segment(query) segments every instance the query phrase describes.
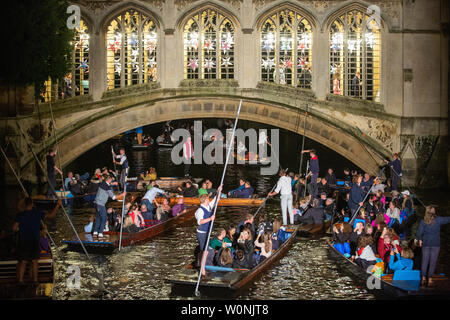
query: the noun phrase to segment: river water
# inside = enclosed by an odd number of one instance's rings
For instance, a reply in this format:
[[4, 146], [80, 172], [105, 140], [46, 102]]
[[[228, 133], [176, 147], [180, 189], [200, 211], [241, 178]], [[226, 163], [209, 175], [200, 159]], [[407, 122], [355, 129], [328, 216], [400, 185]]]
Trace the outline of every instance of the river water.
[[[193, 252], [197, 243], [194, 223], [180, 226], [142, 245], [125, 248], [120, 252], [108, 256], [90, 255], [90, 263], [85, 254], [67, 251], [60, 240], [72, 238], [74, 234], [64, 214], [59, 214], [55, 220], [49, 224], [49, 231], [57, 246], [55, 253], [56, 273], [54, 299], [99, 299], [98, 290], [98, 280], [95, 271], [102, 277], [104, 286], [108, 293], [102, 296], [103, 299], [197, 299], [193, 294], [189, 297], [174, 295], [171, 291], [171, 285], [165, 281], [176, 276], [177, 272], [192, 260]], [[240, 299], [376, 299], [364, 286], [342, 273], [328, 256], [326, 238], [317, 240], [298, 239], [285, 256], [255, 281], [253, 285], [235, 298]], [[183, 166], [173, 166], [170, 156], [170, 150], [157, 150], [137, 151], [127, 150], [132, 175], [152, 166], [156, 167], [159, 176], [182, 176]], [[273, 186], [277, 180], [277, 176], [260, 176], [259, 166], [239, 165], [228, 166], [224, 187], [225, 191], [236, 187], [239, 177], [249, 179], [258, 194], [265, 195]], [[103, 143], [90, 150], [65, 168], [64, 172], [71, 170], [77, 173], [93, 172], [95, 168], [106, 166], [112, 167], [110, 147], [117, 142], [112, 140]], [[301, 144], [301, 137], [280, 129], [280, 153], [281, 165], [298, 172]], [[318, 151], [322, 175], [329, 166], [334, 168], [339, 178], [344, 167], [358, 169], [351, 162], [316, 142], [306, 139], [306, 148], [314, 148]], [[246, 212], [254, 212], [255, 208], [218, 208], [215, 228], [225, 227], [237, 224]], [[197, 177], [210, 178], [216, 186], [220, 181], [224, 165], [195, 165], [192, 169], [192, 176]], [[434, 190], [420, 193], [422, 200], [440, 204], [440, 214], [449, 215], [448, 190]], [[438, 270], [450, 275], [450, 267], [449, 225], [442, 228], [443, 239]], [[79, 233], [95, 210], [89, 207], [81, 209], [74, 208], [71, 218], [76, 229]], [[14, 212], [14, 201], [18, 196], [18, 188], [3, 188], [1, 202], [8, 212]], [[81, 287], [73, 289], [67, 284], [70, 266], [80, 267]], [[273, 219], [281, 217], [278, 199], [270, 200], [262, 211]], [[15, 214], [5, 214], [0, 217], [1, 229], [9, 230]], [[145, 129], [149, 132], [159, 131], [161, 126], [155, 125]], [[34, 192], [40, 192], [35, 187]]]

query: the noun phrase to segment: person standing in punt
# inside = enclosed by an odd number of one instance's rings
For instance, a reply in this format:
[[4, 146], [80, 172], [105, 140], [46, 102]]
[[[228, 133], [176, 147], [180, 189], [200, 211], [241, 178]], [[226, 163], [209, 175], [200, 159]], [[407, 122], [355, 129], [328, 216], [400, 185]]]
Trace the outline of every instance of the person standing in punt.
[[392, 168], [392, 191], [398, 191], [398, 184], [402, 175], [402, 169], [401, 162], [397, 153], [394, 153], [392, 161], [389, 161], [385, 160], [386, 164]]
[[351, 215], [353, 216], [355, 214], [359, 207], [363, 205], [363, 201], [365, 197], [365, 193], [362, 186], [361, 187], [362, 178], [361, 174], [354, 177], [354, 180], [351, 189], [349, 193], [349, 199], [348, 204], [351, 211]]
[[59, 172], [62, 177], [62, 171], [55, 165], [55, 161], [54, 159], [57, 153], [57, 150], [50, 150], [46, 158], [47, 162], [47, 175], [49, 186], [49, 188], [47, 192], [47, 196], [51, 197], [56, 198], [56, 192], [55, 194], [56, 186], [55, 170]]
[[122, 190], [124, 190], [126, 182], [126, 178], [128, 174], [128, 172], [129, 166], [127, 157], [125, 154], [125, 150], [124, 148], [120, 148], [120, 155], [116, 155], [113, 150], [112, 153], [115, 159], [119, 159], [121, 161], [115, 161], [115, 163], [122, 166], [122, 172], [121, 170], [120, 180], [119, 180]]
[[426, 209], [424, 218], [420, 223], [417, 232], [417, 238], [419, 241], [419, 246], [422, 247], [422, 263], [421, 267], [422, 281], [422, 285], [433, 285], [432, 278], [434, 273], [440, 249], [440, 229], [441, 225], [450, 223], [450, 217], [440, 217], [436, 215], [436, 206], [427, 206]]
[[[111, 185], [112, 177], [107, 175], [103, 175], [103, 180], [100, 184], [95, 198], [94, 202], [96, 206], [97, 214], [93, 235], [102, 238], [103, 236], [103, 232], [107, 219], [107, 210], [105, 206], [109, 198], [115, 200], [117, 196], [113, 193]], [[124, 192], [118, 196], [124, 198], [126, 193]]]
[[311, 157], [309, 166], [310, 172], [307, 174], [306, 179], [310, 176], [311, 176], [311, 182], [307, 186], [309, 193], [310, 194], [311, 194], [313, 198], [316, 198], [318, 194], [318, 186], [317, 182], [319, 175], [320, 168], [319, 167], [319, 162], [318, 157], [315, 150], [311, 149], [312, 150], [303, 150], [302, 153], [310, 152], [310, 157]]
[[[200, 249], [200, 253], [203, 257], [203, 251], [206, 251], [200, 265], [204, 266], [207, 258], [208, 254], [208, 246], [207, 242], [208, 234], [211, 224], [211, 222], [215, 219], [215, 215], [213, 214], [212, 210], [216, 203], [220, 198], [222, 187], [221, 185], [217, 190], [218, 196], [214, 197], [214, 199], [210, 202], [208, 195], [204, 194], [200, 196], [200, 206], [195, 213], [195, 217], [197, 221], [198, 226], [197, 231], [197, 238], [199, 245]], [[204, 267], [201, 270], [202, 275], [205, 275], [205, 271]]]
[[51, 213], [44, 212], [33, 208], [33, 202], [31, 198], [27, 197], [24, 201], [25, 211], [20, 212], [17, 216], [13, 225], [13, 232], [19, 232], [19, 240], [17, 250], [18, 258], [18, 265], [17, 269], [18, 275], [18, 280], [19, 284], [24, 284], [23, 279], [27, 261], [31, 261], [32, 279], [34, 283], [38, 283], [38, 261], [40, 254], [40, 246], [41, 220], [46, 218], [51, 219], [55, 218], [57, 212], [62, 203], [60, 199]]
[[278, 181], [276, 189], [272, 192], [267, 195], [272, 196], [280, 193], [281, 204], [283, 223], [284, 225], [288, 225], [287, 212], [289, 213], [289, 220], [290, 224], [294, 224], [293, 206], [292, 204], [293, 200], [291, 182], [291, 178], [287, 176], [285, 170], [281, 169], [279, 172], [280, 178]]
[[194, 158], [194, 152], [191, 137], [187, 137], [187, 141], [183, 144], [183, 150], [184, 170], [184, 176], [186, 177], [190, 176], [190, 171], [192, 159]]

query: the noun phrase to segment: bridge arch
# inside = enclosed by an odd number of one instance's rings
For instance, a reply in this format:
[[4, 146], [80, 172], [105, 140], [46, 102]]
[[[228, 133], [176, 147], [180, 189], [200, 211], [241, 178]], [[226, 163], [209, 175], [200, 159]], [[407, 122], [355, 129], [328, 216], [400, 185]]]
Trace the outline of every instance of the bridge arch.
[[[138, 127], [171, 120], [199, 118], [235, 118], [240, 98], [236, 97], [219, 98], [215, 97], [192, 98], [188, 97], [177, 97], [179, 98], [166, 99], [141, 103], [124, 108], [104, 107], [102, 111], [90, 117], [91, 120], [65, 133], [64, 137], [59, 141], [59, 147], [62, 165], [66, 165], [90, 149], [120, 133]], [[306, 136], [324, 145], [345, 157], [364, 170], [373, 174], [377, 173], [381, 157], [351, 133], [351, 128], [346, 128], [344, 124], [338, 126], [312, 112], [308, 116]], [[239, 119], [263, 123], [288, 130], [303, 135], [304, 121], [304, 112], [296, 108], [291, 108], [274, 103], [262, 102], [255, 99], [244, 99]], [[279, 146], [284, 149], [289, 146]]]

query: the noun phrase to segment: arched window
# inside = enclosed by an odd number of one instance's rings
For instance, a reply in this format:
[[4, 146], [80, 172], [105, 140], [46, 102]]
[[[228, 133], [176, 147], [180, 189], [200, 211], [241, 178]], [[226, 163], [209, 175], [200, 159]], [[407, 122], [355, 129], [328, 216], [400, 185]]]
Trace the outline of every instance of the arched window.
[[234, 79], [234, 26], [230, 19], [213, 9], [205, 9], [193, 15], [187, 22], [184, 27], [184, 79]]
[[300, 13], [294, 10], [285, 9], [271, 15], [264, 21], [261, 31], [261, 77], [263, 81], [273, 82], [281, 84], [285, 84], [305, 88], [311, 88], [312, 66], [312, 28], [310, 22]]
[[155, 22], [149, 17], [140, 12], [131, 9], [124, 12], [112, 20], [109, 25], [107, 31], [107, 77], [108, 89], [112, 89], [126, 86], [146, 83], [157, 80], [157, 30]]
[[58, 99], [62, 99], [80, 95], [89, 94], [89, 31], [86, 23], [82, 20], [80, 20], [80, 28], [75, 28], [74, 39], [70, 43], [74, 47], [72, 58], [72, 70], [64, 78], [53, 82], [50, 78], [44, 83], [44, 87], [41, 96], [41, 102], [53, 101]]
[[73, 95], [80, 95], [89, 94], [89, 31], [87, 26], [82, 19], [80, 22], [80, 28], [75, 29], [75, 36], [73, 56], [73, 66], [72, 71], [71, 78], [66, 77], [65, 81], [67, 86], [70, 82], [72, 83]]
[[350, 96], [380, 102], [380, 60], [381, 44], [380, 27], [375, 19], [371, 19], [364, 13], [358, 10], [351, 10], [340, 16], [331, 24], [330, 33], [330, 92], [336, 94]]

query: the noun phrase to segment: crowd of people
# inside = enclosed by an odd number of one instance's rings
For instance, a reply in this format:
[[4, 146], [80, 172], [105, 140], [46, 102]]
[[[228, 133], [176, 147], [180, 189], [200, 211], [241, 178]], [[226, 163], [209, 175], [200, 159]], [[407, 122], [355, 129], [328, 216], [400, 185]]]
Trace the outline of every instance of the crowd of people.
[[[135, 199], [123, 193], [115, 195], [113, 191], [115, 186], [124, 192], [129, 168], [125, 150], [121, 148], [117, 156], [112, 149], [114, 162], [122, 168], [121, 174], [107, 168], [97, 169], [91, 177], [88, 173], [80, 175], [69, 172], [64, 182], [65, 189], [76, 195], [95, 195], [94, 202], [97, 212], [96, 218], [91, 217], [84, 231], [92, 233], [94, 237], [102, 238], [104, 231], [117, 231], [121, 229], [128, 233], [134, 233], [186, 212], [183, 198], [199, 197], [200, 205], [195, 214], [198, 226], [197, 231], [199, 255], [205, 259], [203, 264], [242, 269], [250, 269], [271, 255], [285, 239], [286, 230], [290, 224], [321, 224], [331, 219], [334, 246], [337, 250], [360, 266], [380, 275], [399, 270], [421, 269], [423, 282], [429, 284], [434, 273], [440, 247], [439, 232], [441, 224], [450, 223], [450, 219], [436, 216], [436, 207], [430, 206], [426, 207], [425, 218], [421, 221], [415, 239], [411, 233], [411, 226], [417, 222], [414, 205], [409, 191], [398, 192], [401, 176], [401, 163], [397, 154], [385, 164], [392, 169], [391, 177], [384, 181], [367, 173], [362, 174], [354, 170], [344, 169], [341, 180], [337, 178], [333, 169], [329, 167], [324, 178], [319, 178], [320, 171], [318, 155], [315, 150], [303, 150], [310, 155], [308, 171], [305, 175], [299, 173], [279, 171], [280, 177], [275, 188], [267, 196], [280, 195], [282, 219], [270, 222], [261, 214], [256, 225], [252, 215], [248, 214], [236, 227], [216, 230], [214, 238], [207, 244], [207, 233], [215, 216], [211, 210], [219, 198], [252, 198], [255, 194], [250, 182], [240, 178], [238, 187], [223, 194], [221, 185], [216, 189], [210, 179], [205, 179], [197, 185], [190, 180], [176, 190], [177, 204], [170, 206], [169, 197], [173, 195], [157, 186], [157, 175], [155, 167], [141, 174], [138, 179], [146, 184], [146, 193], [140, 198]], [[56, 152], [52, 150], [47, 157], [49, 184], [55, 185], [55, 170], [61, 173], [54, 160]], [[122, 199], [125, 203], [125, 213], [122, 220], [122, 212], [106, 206], [109, 199]], [[34, 251], [27, 256], [35, 258]], [[169, 123], [166, 132], [172, 131]], [[32, 247], [30, 240], [26, 247]], [[19, 251], [25, 252], [25, 245]], [[43, 217], [41, 212], [35, 216]], [[19, 215], [18, 222], [23, 224]], [[196, 260], [201, 265], [201, 259]]]
[[[272, 223], [262, 213], [258, 218], [258, 223], [256, 223], [253, 215], [248, 213], [236, 226], [230, 226], [227, 230], [218, 228], [215, 232], [215, 236], [207, 245], [208, 233], [215, 216], [212, 211], [218, 198], [217, 194], [211, 202], [207, 194], [203, 194], [200, 198], [200, 206], [195, 213], [195, 217], [198, 225], [197, 230], [197, 236], [198, 244], [195, 254], [197, 267], [203, 267], [201, 271], [203, 275], [206, 275], [205, 266], [214, 266], [239, 269], [251, 269], [272, 255], [273, 252], [286, 240], [287, 236], [286, 228], [281, 226], [281, 220], [276, 220]], [[222, 186], [217, 189], [217, 193], [220, 194]]]

